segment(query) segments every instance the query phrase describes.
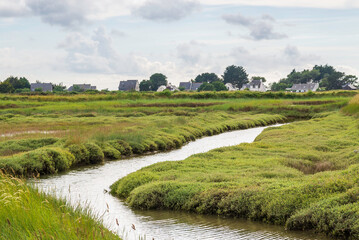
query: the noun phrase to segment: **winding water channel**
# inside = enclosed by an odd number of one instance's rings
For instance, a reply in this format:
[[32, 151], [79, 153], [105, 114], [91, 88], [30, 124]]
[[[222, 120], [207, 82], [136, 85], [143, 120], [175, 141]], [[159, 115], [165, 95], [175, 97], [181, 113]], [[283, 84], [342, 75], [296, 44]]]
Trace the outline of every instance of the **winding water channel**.
[[117, 180], [144, 167], [158, 162], [182, 160], [194, 154], [206, 152], [212, 149], [227, 146], [235, 145], [246, 142], [252, 142], [262, 131], [265, 127], [229, 132], [214, 136], [204, 138], [191, 142], [180, 149], [169, 152], [143, 156], [124, 160], [109, 162], [103, 165], [89, 167], [73, 170], [64, 174], [55, 175], [37, 180], [37, 185], [41, 190], [52, 193], [59, 197], [65, 198], [75, 206], [79, 204], [87, 207], [103, 219], [105, 226], [117, 233], [125, 239], [214, 239], [246, 239], [305, 240], [323, 240], [327, 238], [306, 232], [286, 232], [283, 227], [251, 222], [243, 220], [213, 216], [206, 216], [183, 212], [165, 211], [139, 211], [130, 209], [123, 201], [108, 194], [109, 186]]

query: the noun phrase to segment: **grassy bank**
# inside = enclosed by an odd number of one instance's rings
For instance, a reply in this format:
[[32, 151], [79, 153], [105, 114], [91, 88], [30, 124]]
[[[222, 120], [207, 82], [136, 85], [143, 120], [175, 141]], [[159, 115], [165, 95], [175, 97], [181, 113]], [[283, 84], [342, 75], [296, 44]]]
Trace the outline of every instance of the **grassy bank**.
[[12, 240], [23, 239], [119, 239], [119, 237], [107, 230], [96, 217], [80, 209], [73, 209], [63, 201], [55, 199], [38, 192], [37, 189], [30, 187], [22, 180], [13, 178], [0, 174], [0, 239]]
[[307, 94], [305, 99], [258, 99], [254, 98], [232, 99], [196, 99], [184, 98], [172, 99], [168, 98], [150, 99], [125, 99], [117, 100], [99, 99], [99, 95], [63, 96], [52, 95], [46, 96], [24, 96], [10, 95], [1, 103], [0, 114], [0, 168], [16, 175], [50, 174], [66, 170], [79, 165], [100, 164], [107, 160], [114, 160], [135, 155], [158, 151], [165, 151], [180, 147], [184, 144], [194, 139], [233, 130], [268, 125], [279, 122], [291, 121], [297, 119], [307, 119], [336, 110], [347, 104], [350, 98], [346, 97], [309, 97]]
[[[191, 211], [206, 214], [217, 214], [236, 217], [242, 217], [277, 224], [285, 225], [289, 229], [302, 230], [313, 229], [319, 232], [323, 232], [338, 238], [351, 239], [359, 239], [359, 187], [358, 183], [359, 161], [359, 127], [357, 117], [337, 113], [332, 113], [309, 121], [297, 122], [277, 128], [268, 128], [251, 144], [243, 144], [233, 147], [216, 149], [207, 153], [195, 155], [183, 161], [158, 163], [131, 174], [115, 183], [111, 188], [113, 194], [125, 199], [133, 207], [147, 209], [156, 209], [160, 208]], [[351, 105], [357, 102], [353, 99]]]

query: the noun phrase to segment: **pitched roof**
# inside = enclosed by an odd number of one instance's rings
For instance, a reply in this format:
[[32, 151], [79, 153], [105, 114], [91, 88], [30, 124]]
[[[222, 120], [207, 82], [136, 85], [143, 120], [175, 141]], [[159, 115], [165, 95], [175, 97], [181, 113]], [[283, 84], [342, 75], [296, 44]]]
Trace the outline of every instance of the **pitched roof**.
[[290, 89], [290, 90], [295, 91], [307, 91], [312, 90], [310, 91], [315, 90], [319, 87], [319, 84], [317, 83], [307, 83], [305, 84], [293, 84], [293, 85]]
[[203, 83], [192, 83], [191, 90], [192, 90], [196, 91]]
[[120, 81], [119, 88], [120, 91], [125, 91], [136, 90], [136, 86], [138, 85], [138, 80], [128, 80], [126, 81]]
[[342, 86], [342, 89], [347, 90], [357, 90], [357, 88], [352, 84], [346, 84]]
[[31, 83], [30, 87], [31, 89], [31, 91], [35, 91], [37, 89], [43, 89], [41, 90], [45, 92], [47, 91], [51, 91], [49, 92], [53, 91], [53, 88], [52, 83]]
[[180, 82], [179, 87], [181, 88], [182, 87], [186, 89], [184, 90], [191, 90], [191, 84], [192, 86], [191, 82]]
[[184, 90], [191, 91], [189, 90], [195, 91], [204, 83], [191, 82], [191, 81], [189, 82], [180, 82], [179, 87], [183, 87], [186, 89]]

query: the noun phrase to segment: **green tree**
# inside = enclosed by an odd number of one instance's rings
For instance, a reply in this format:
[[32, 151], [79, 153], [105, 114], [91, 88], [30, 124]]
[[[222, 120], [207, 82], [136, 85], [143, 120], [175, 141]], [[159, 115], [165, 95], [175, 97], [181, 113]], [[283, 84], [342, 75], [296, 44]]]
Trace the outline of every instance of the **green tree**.
[[15, 89], [13, 87], [9, 82], [5, 82], [5, 81], [1, 83], [0, 84], [0, 93], [9, 93], [14, 92]]
[[230, 83], [234, 86], [233, 87], [241, 88], [243, 84], [249, 83], [248, 82], [248, 74], [247, 74], [245, 69], [241, 66], [230, 65], [232, 66], [228, 66], [225, 71], [223, 77], [222, 75], [225, 85], [226, 83]]
[[354, 85], [358, 84], [358, 77], [354, 75], [346, 75], [343, 80], [343, 81], [344, 84], [342, 85], [347, 84], [352, 84]]
[[4, 82], [11, 84], [11, 85], [15, 90], [17, 89], [21, 89], [30, 88], [30, 84], [28, 80], [24, 77], [19, 77], [21, 78], [10, 76]]
[[206, 72], [208, 73], [203, 73], [199, 75], [195, 78], [195, 82], [199, 83], [203, 83], [207, 82], [208, 83], [212, 83], [217, 81], [221, 81], [221, 79], [214, 73], [210, 73]]
[[216, 92], [217, 91], [226, 91], [228, 90], [224, 83], [221, 81], [216, 81], [211, 83], [214, 87]]
[[255, 80], [259, 80], [264, 83], [265, 81], [266, 83], [266, 78], [265, 77], [257, 76], [252, 76], [251, 79], [251, 81]]
[[149, 80], [144, 80], [142, 81], [141, 81], [139, 85], [140, 91], [151, 91], [152, 89], [151, 85], [151, 81]]
[[80, 86], [77, 85], [74, 85], [72, 91], [73, 92], [84, 92], [84, 88], [83, 90]]
[[197, 91], [199, 92], [202, 91], [214, 91], [216, 90], [213, 84], [209, 83], [205, 83], [207, 82], [204, 83], [199, 87]]
[[167, 77], [161, 73], [156, 73], [152, 75], [151, 75], [150, 79], [152, 92], [153, 91], [157, 91], [158, 87], [163, 85], [167, 86]]
[[344, 82], [345, 74], [341, 72], [336, 71], [329, 75], [325, 75], [320, 84], [320, 87], [324, 88], [327, 90], [341, 89], [344, 84], [345, 84]]
[[67, 87], [62, 84], [64, 83], [59, 83], [61, 84], [53, 84], [53, 91], [56, 92], [63, 92], [66, 88]]
[[306, 83], [311, 81], [319, 83], [321, 88], [328, 90], [341, 89], [343, 85], [347, 84], [347, 83], [356, 85], [355, 84], [358, 80], [356, 76], [352, 75], [345, 75], [345, 73], [337, 71], [334, 67], [327, 65], [316, 65], [310, 70], [304, 70], [298, 73], [295, 69], [289, 74], [288, 74], [286, 78], [282, 79], [277, 83], [273, 83], [271, 89], [274, 91], [280, 91], [292, 87], [293, 84]]

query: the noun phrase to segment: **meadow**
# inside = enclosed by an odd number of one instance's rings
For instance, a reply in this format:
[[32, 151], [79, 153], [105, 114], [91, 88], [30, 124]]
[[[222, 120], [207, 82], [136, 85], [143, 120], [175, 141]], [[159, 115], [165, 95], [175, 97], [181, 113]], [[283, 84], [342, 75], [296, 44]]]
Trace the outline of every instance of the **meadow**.
[[158, 163], [131, 174], [113, 184], [111, 188], [114, 195], [126, 199], [130, 206], [143, 209], [166, 209], [192, 211], [202, 214], [212, 214], [243, 218], [286, 226], [290, 230], [314, 230], [341, 239], [359, 239], [359, 187], [358, 183], [359, 161], [359, 146], [358, 95], [340, 110], [319, 112], [309, 120], [295, 122], [284, 126], [266, 129], [253, 143], [218, 149], [206, 153], [194, 155], [183, 161]]
[[316, 115], [335, 110], [347, 104], [353, 92], [333, 92], [329, 94], [299, 94], [297, 99], [293, 99], [293, 94], [282, 94], [277, 96], [287, 96], [282, 99], [268, 98], [261, 98], [268, 95], [252, 95], [256, 98], [242, 96], [253, 94], [239, 92], [238, 97], [233, 93], [210, 93], [219, 95], [213, 98], [196, 98], [207, 93], [180, 93], [167, 95], [155, 93], [142, 94], [138, 93], [69, 95], [2, 95], [0, 107], [0, 168], [12, 174], [25, 176], [49, 174], [67, 170], [73, 167], [92, 164], [100, 164], [108, 160], [114, 160], [135, 155], [159, 151], [165, 151], [180, 147], [184, 144], [194, 139], [236, 129], [244, 129], [257, 126], [262, 126], [301, 119], [309, 119]]
[[[336, 114], [344, 106], [348, 114], [355, 114], [348, 107], [356, 103], [352, 98], [357, 92], [337, 92], [298, 94], [237, 92], [233, 93], [120, 93], [65, 95], [0, 95], [0, 169], [13, 176], [24, 177], [52, 174], [80, 166], [94, 164], [102, 164], [106, 161], [128, 158], [135, 155], [166, 151], [177, 148], [195, 139], [237, 129], [243, 129], [299, 120], [323, 121], [328, 118], [334, 118], [336, 122], [347, 122], [347, 118], [354, 118]], [[236, 151], [220, 150], [193, 157], [184, 162], [156, 165], [129, 176], [114, 185], [113, 192], [119, 196], [127, 198], [131, 206], [143, 208], [160, 208], [183, 209], [206, 213], [214, 213], [237, 216], [246, 216], [233, 210], [226, 212], [229, 208], [217, 208], [216, 198], [219, 202], [240, 186], [253, 188], [254, 181], [260, 187], [260, 181], [251, 179], [249, 172], [243, 175], [246, 183], [239, 183], [237, 171], [231, 165], [239, 155], [230, 155]], [[85, 210], [71, 208], [63, 201], [41, 193], [24, 181], [1, 173], [0, 180], [1, 187], [0, 201], [3, 206], [0, 210], [0, 225], [1, 239], [16, 239], [24, 235], [27, 239], [44, 238], [81, 239], [98, 238], [112, 239], [117, 237], [105, 230], [97, 217]], [[252, 164], [242, 168], [254, 171], [255, 167], [268, 169], [260, 179], [267, 184], [275, 181], [278, 175], [285, 179], [289, 176], [295, 183], [297, 177], [311, 175], [319, 169], [329, 170], [343, 169], [358, 160], [354, 155], [344, 162], [335, 161], [334, 153], [328, 150], [329, 161], [310, 163], [311, 154], [306, 160], [287, 162], [288, 166], [275, 168], [267, 159], [269, 165]], [[265, 144], [250, 155], [268, 155]], [[218, 161], [223, 167], [219, 168], [214, 164], [218, 153]], [[198, 203], [197, 207], [189, 206], [189, 201]], [[280, 215], [277, 220], [271, 222], [285, 222]], [[284, 179], [278, 186], [289, 185]], [[178, 172], [173, 172], [183, 164], [184, 168]], [[211, 158], [214, 165], [206, 165]], [[175, 188], [175, 194], [167, 194]], [[237, 149], [251, 147], [242, 145]], [[188, 165], [183, 163], [195, 159]], [[271, 150], [278, 151], [280, 147]], [[147, 203], [152, 198], [153, 203]], [[203, 199], [209, 202], [204, 204]], [[277, 130], [267, 131], [273, 133]]]

